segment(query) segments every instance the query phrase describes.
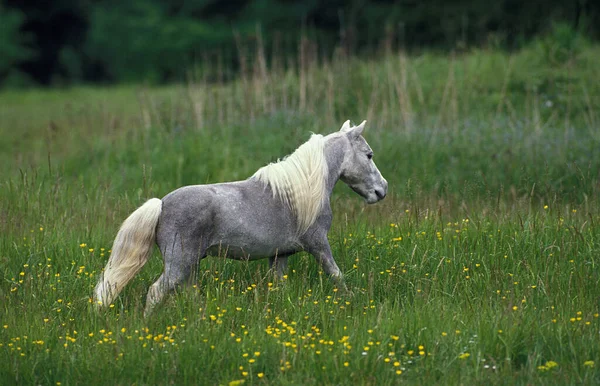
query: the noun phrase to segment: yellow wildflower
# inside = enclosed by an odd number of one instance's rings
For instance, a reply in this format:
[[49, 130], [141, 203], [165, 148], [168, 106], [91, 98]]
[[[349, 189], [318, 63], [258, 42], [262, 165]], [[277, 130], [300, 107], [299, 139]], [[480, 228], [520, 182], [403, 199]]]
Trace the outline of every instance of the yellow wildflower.
[[592, 368], [595, 366], [595, 362], [591, 360], [589, 360], [584, 362], [584, 366]]

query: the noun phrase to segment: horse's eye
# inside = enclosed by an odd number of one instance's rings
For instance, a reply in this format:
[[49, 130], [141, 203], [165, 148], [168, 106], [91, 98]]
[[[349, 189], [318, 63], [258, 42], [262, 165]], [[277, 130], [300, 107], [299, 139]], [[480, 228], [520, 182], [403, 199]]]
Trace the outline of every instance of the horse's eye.
[[368, 152], [367, 157], [369, 160], [373, 158], [373, 153], [369, 153]]

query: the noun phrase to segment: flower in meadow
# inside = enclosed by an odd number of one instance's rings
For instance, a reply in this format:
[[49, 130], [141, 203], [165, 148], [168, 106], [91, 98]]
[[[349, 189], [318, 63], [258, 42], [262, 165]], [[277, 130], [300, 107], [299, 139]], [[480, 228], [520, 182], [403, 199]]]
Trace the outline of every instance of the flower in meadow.
[[548, 361], [543, 365], [538, 366], [538, 370], [542, 371], [546, 371], [551, 369], [555, 367], [558, 367], [558, 363], [554, 361]]

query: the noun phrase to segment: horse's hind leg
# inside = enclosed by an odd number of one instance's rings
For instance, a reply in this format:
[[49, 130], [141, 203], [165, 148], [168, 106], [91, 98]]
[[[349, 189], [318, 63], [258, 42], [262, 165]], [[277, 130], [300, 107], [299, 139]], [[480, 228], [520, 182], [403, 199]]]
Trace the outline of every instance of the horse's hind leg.
[[271, 270], [274, 272], [277, 278], [282, 279], [287, 269], [288, 263], [288, 258], [287, 254], [282, 256], [278, 256], [270, 257], [269, 260]]
[[164, 271], [159, 278], [150, 288], [147, 295], [146, 304], [144, 312], [144, 317], [148, 317], [152, 312], [156, 305], [160, 303], [163, 299], [165, 295], [175, 288], [178, 285], [186, 279], [184, 278], [171, 278]]
[[205, 250], [197, 243], [192, 240], [188, 239], [189, 241], [185, 244], [179, 237], [175, 237], [176, 241], [166, 248], [162, 248], [164, 259], [164, 270], [160, 277], [150, 288], [148, 292], [144, 314], [145, 317], [149, 316], [153, 310], [164, 298], [169, 293], [185, 282], [193, 271], [199, 260], [205, 256]]

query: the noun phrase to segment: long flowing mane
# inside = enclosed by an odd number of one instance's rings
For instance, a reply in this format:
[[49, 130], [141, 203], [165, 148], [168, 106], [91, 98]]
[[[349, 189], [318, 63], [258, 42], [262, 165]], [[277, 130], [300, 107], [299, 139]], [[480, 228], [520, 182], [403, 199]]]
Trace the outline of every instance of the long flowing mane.
[[273, 192], [274, 197], [278, 197], [292, 209], [297, 221], [298, 234], [303, 234], [315, 221], [322, 208], [326, 195], [326, 184], [328, 173], [328, 168], [324, 153], [325, 138], [321, 135], [313, 134], [310, 139], [299, 147], [290, 155], [283, 159], [260, 168], [252, 177], [270, 186]]

